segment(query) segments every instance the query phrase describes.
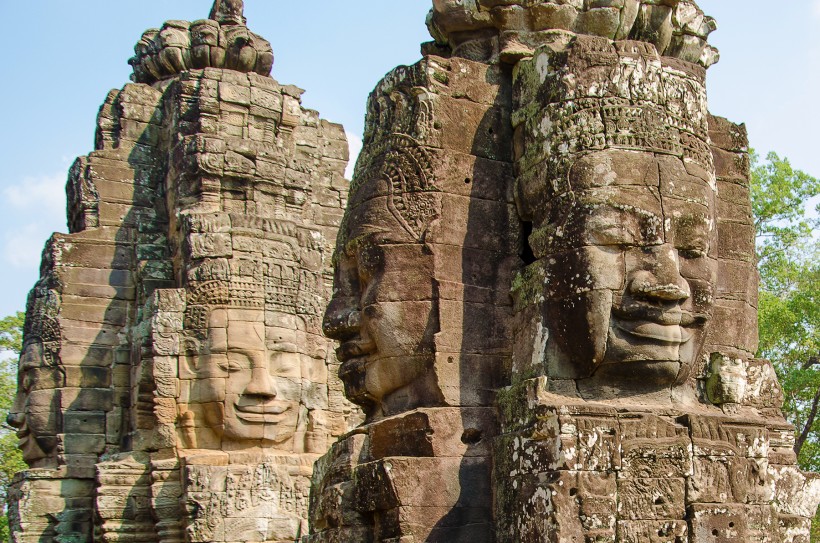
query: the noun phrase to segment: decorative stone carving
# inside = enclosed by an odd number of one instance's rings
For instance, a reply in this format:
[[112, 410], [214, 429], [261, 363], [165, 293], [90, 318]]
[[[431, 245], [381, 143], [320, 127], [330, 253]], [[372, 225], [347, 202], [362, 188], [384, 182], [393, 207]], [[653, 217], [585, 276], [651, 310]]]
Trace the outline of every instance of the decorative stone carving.
[[[511, 179], [509, 151], [500, 144], [510, 136], [505, 101], [510, 95], [499, 69], [464, 60], [429, 57], [415, 66], [398, 68], [384, 79], [370, 97], [364, 148], [356, 167], [348, 206], [338, 239], [335, 291], [324, 318], [325, 334], [340, 341], [341, 374], [349, 397], [364, 407], [371, 421], [419, 407], [489, 405], [493, 395], [478, 392], [494, 388], [503, 373], [503, 356], [510, 350], [503, 323], [508, 322], [509, 296], [497, 293], [506, 282], [516, 259], [517, 232], [510, 228], [511, 201], [505, 184]], [[470, 389], [477, 392], [464, 404], [464, 374], [457, 360], [476, 369]], [[455, 118], [472, 130], [470, 138], [444, 129], [443, 119]], [[492, 223], [492, 232], [471, 232], [467, 230], [479, 214]], [[493, 264], [482, 267], [473, 265], [473, 257]], [[483, 314], [481, 323], [473, 316]]]
[[270, 79], [271, 46], [245, 27], [241, 1], [216, 1], [209, 20], [192, 23], [172, 21], [142, 37], [133, 60], [135, 83], [109, 94], [99, 114], [95, 151], [72, 166], [68, 184], [70, 234], [54, 236], [44, 252], [43, 275], [29, 297], [19, 391], [10, 422], [17, 426], [30, 470], [20, 475], [11, 491], [14, 541], [187, 542], [294, 541], [307, 532], [308, 496], [313, 463], [337, 437], [359, 423], [360, 412], [344, 399], [335, 354], [321, 332], [321, 316], [330, 293], [330, 260], [346, 197], [347, 143], [342, 128], [301, 107], [301, 90]]
[[348, 397], [364, 408], [369, 422], [335, 444], [314, 469], [310, 542], [414, 540], [421, 541], [492, 541], [490, 445], [495, 434], [494, 391], [506, 382], [510, 343], [510, 280], [518, 261], [518, 230], [512, 220], [515, 213], [509, 188], [512, 180], [509, 113], [510, 85], [501, 68], [465, 60], [427, 56], [414, 66], [398, 68], [386, 76], [369, 98], [363, 151], [357, 163], [346, 214], [337, 240], [335, 289], [324, 320], [325, 334], [340, 341], [341, 375]]
[[135, 83], [109, 94], [99, 114], [95, 151], [72, 166], [68, 184], [70, 235], [54, 235], [44, 251], [42, 276], [29, 297], [18, 394], [11, 416], [30, 467], [10, 488], [13, 541], [245, 542], [505, 542], [578, 541], [602, 543], [806, 542], [820, 496], [820, 480], [797, 469], [793, 427], [782, 417], [783, 393], [770, 362], [755, 359], [757, 293], [746, 130], [708, 113], [705, 76], [718, 54], [706, 41], [715, 24], [691, 0], [557, 1], [435, 0], [428, 23], [435, 40], [419, 63], [390, 71], [369, 98], [363, 150], [349, 191], [342, 174], [348, 156], [343, 130], [300, 106], [301, 91], [268, 78], [273, 59], [268, 43], [246, 29], [241, 0], [218, 0], [206, 22], [172, 21], [142, 37], [133, 60]]
[[[678, 387], [690, 377], [700, 356], [712, 308], [718, 263], [715, 235], [715, 181], [708, 139], [708, 118], [702, 72], [693, 65], [688, 73], [677, 64], [664, 67], [664, 61], [643, 44], [579, 36], [563, 57], [544, 49], [520, 69], [515, 88], [521, 106], [516, 119], [523, 146], [515, 192], [522, 219], [533, 223], [528, 242], [537, 261], [527, 269], [517, 289], [529, 330], [541, 323], [546, 330], [546, 341], [536, 340], [532, 348], [544, 353], [520, 353], [521, 363], [545, 364], [551, 379], [577, 379], [582, 396], [591, 399]], [[542, 314], [536, 318], [528, 308], [535, 301]]]
[[661, 55], [676, 58], [708, 67], [719, 59], [718, 51], [707, 43], [709, 34], [716, 29], [715, 20], [709, 17], [692, 0], [672, 0], [661, 2], [651, 0], [590, 1], [558, 0], [518, 1], [514, 0], [434, 0], [428, 20], [428, 27], [438, 46], [443, 46], [457, 55], [478, 60], [501, 58], [505, 62], [515, 62], [532, 54], [539, 46], [556, 41], [570, 40], [573, 34], [598, 36], [613, 40], [635, 40], [652, 44]]
[[245, 24], [243, 0], [221, 0], [215, 2], [208, 20], [201, 20], [190, 23], [186, 21], [168, 21], [159, 29], [151, 29], [145, 32], [135, 48], [135, 56], [129, 60], [134, 70], [132, 81], [149, 84], [177, 75], [183, 71], [210, 68], [222, 68], [245, 73], [257, 73], [263, 76], [270, 75], [274, 60], [270, 42], [249, 31]]
[[[395, 69], [376, 89], [369, 100], [367, 131], [337, 249], [335, 293], [325, 317], [325, 332], [338, 341], [347, 395], [366, 409], [368, 423], [335, 444], [314, 470], [310, 541], [579, 541], [594, 542], [807, 541], [809, 522], [820, 496], [817, 478], [799, 473], [792, 448], [793, 432], [781, 414], [782, 398], [768, 362], [750, 359], [756, 349], [756, 288], [744, 129], [708, 114], [704, 70], [718, 58], [706, 41], [715, 24], [692, 2], [453, 2], [436, 0], [428, 22], [435, 40], [420, 65]], [[468, 226], [450, 242], [466, 254], [471, 222], [443, 205], [452, 189], [441, 180], [459, 168], [437, 169], [438, 160], [464, 151], [448, 142], [470, 141], [470, 153], [514, 165], [514, 177], [504, 178], [504, 193], [513, 195], [519, 222], [490, 208], [481, 210], [481, 238], [488, 248], [501, 238], [519, 245], [506, 261], [516, 273], [512, 283], [482, 282], [483, 296], [497, 305], [512, 285], [515, 311], [500, 316], [501, 327], [512, 341], [497, 344], [502, 378], [496, 399], [497, 419], [483, 409], [448, 403], [437, 354], [452, 318], [443, 312], [448, 276], [439, 273], [439, 236], [452, 223]], [[492, 101], [481, 122], [470, 122], [442, 105], [453, 97]], [[461, 349], [488, 352], [482, 338], [461, 334]], [[463, 379], [461, 398], [474, 396], [482, 384]], [[498, 270], [504, 265], [485, 256], [473, 269]], [[394, 278], [395, 262], [403, 262], [400, 281]], [[468, 213], [480, 210], [476, 199], [467, 204]], [[494, 512], [485, 508], [492, 487]], [[486, 478], [492, 455], [492, 483]]]
[[[541, 541], [551, 537], [582, 541], [808, 541], [811, 512], [820, 499], [820, 486], [814, 476], [799, 474], [793, 483], [779, 484], [797, 472], [792, 433], [781, 414], [782, 397], [765, 398], [759, 383], [764, 373], [771, 379], [771, 364], [750, 360], [757, 341], [738, 320], [749, 318], [748, 328], [755, 328], [756, 286], [751, 235], [748, 169], [730, 170], [726, 161], [739, 159], [747, 144], [742, 129], [707, 114], [704, 68], [657, 53], [654, 45], [579, 35], [565, 43], [546, 46], [516, 66], [513, 121], [516, 126], [516, 200], [534, 260], [516, 278], [516, 347], [513, 353], [512, 386], [499, 395], [501, 433], [495, 447], [496, 531], [498, 542]], [[793, 509], [806, 501], [810, 505], [799, 514]]]

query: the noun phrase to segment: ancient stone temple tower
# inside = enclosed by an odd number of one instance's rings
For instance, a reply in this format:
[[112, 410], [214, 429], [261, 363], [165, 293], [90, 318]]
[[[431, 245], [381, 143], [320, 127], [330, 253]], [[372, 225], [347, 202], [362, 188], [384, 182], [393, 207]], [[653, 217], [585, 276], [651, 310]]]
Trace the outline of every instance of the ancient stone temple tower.
[[388, 73], [368, 101], [367, 129], [338, 242], [334, 296], [325, 317], [325, 333], [340, 341], [341, 374], [348, 396], [366, 410], [367, 423], [335, 444], [316, 466], [311, 504], [311, 542], [436, 542], [805, 543], [820, 496], [819, 480], [799, 472], [793, 450], [793, 430], [781, 413], [783, 398], [770, 362], [757, 359], [757, 283], [745, 129], [708, 113], [705, 72], [719, 57], [707, 41], [716, 24], [690, 0], [560, 1], [435, 0], [427, 22], [435, 41], [423, 47], [423, 61]]
[[53, 236], [44, 252], [41, 277], [29, 296], [17, 402], [9, 421], [18, 428], [25, 457], [31, 468], [14, 480], [11, 509], [14, 542], [193, 542], [296, 541], [306, 530], [309, 482], [313, 464], [335, 438], [357, 424], [357, 410], [344, 400], [334, 352], [320, 330], [331, 281], [330, 260], [348, 189], [343, 173], [349, 156], [343, 128], [300, 106], [301, 89], [277, 83], [270, 75], [274, 57], [269, 43], [246, 28], [241, 0], [217, 1], [208, 20], [170, 21], [142, 36], [133, 59], [133, 83], [109, 94], [99, 113], [95, 151], [75, 161], [67, 184], [70, 234]]
[[206, 21], [172, 21], [142, 36], [132, 60], [134, 83], [110, 94], [99, 114], [95, 151], [74, 163], [68, 182], [70, 235], [54, 235], [45, 248], [41, 278], [29, 296], [17, 402], [9, 421], [17, 427], [29, 469], [18, 476], [11, 491], [14, 542], [587, 543], [806, 543], [820, 496], [820, 480], [798, 470], [779, 385], [770, 362], [756, 359], [757, 286], [746, 129], [708, 113], [705, 73], [719, 56], [707, 41], [716, 24], [691, 0], [434, 0], [422, 61], [390, 71], [369, 97], [363, 147], [350, 187], [343, 177], [348, 151], [343, 130], [300, 106], [301, 90], [271, 80], [271, 45], [247, 29], [241, 0], [219, 0]]

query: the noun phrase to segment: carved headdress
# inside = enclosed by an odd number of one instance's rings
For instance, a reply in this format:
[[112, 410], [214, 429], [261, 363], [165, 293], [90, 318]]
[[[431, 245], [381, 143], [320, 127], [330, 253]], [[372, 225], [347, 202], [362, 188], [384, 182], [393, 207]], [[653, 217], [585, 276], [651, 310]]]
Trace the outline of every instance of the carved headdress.
[[30, 344], [39, 342], [42, 346], [42, 354], [46, 366], [52, 367], [59, 365], [59, 356], [61, 344], [61, 333], [59, 323], [57, 318], [60, 304], [59, 296], [55, 291], [48, 289], [41, 289], [39, 285], [32, 290], [27, 303], [26, 321], [24, 327], [23, 348]]
[[211, 10], [210, 19], [192, 22], [184, 21], [168, 21], [159, 29], [148, 29], [135, 47], [135, 56], [128, 61], [133, 67], [132, 79], [136, 82], [150, 84], [172, 77], [184, 71], [208, 68], [228, 69], [245, 73], [257, 73], [264, 76], [270, 75], [274, 59], [270, 43], [260, 36], [251, 32], [245, 24], [243, 0], [217, 0]]
[[489, 58], [499, 54], [514, 61], [531, 54], [537, 48], [555, 39], [555, 31], [571, 32], [576, 34], [598, 36], [613, 40], [633, 40], [652, 43], [661, 55], [676, 58], [708, 67], [720, 60], [718, 51], [708, 43], [709, 34], [717, 28], [714, 19], [705, 15], [693, 0], [627, 0], [619, 2], [568, 2], [564, 0], [516, 0], [501, 2], [494, 0], [434, 0], [434, 6], [428, 17], [428, 28], [439, 46], [451, 49], [454, 55], [469, 58]]

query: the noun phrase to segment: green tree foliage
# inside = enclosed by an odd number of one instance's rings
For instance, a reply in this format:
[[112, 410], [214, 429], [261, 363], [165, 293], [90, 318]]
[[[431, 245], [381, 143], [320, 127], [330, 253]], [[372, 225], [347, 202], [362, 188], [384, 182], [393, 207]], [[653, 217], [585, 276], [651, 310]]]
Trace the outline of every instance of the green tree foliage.
[[22, 312], [18, 312], [14, 315], [0, 319], [0, 350], [7, 350], [19, 355], [22, 344], [22, 339], [25, 314]]
[[[761, 281], [759, 306], [760, 356], [772, 360], [782, 383], [786, 400], [785, 409], [788, 419], [796, 425], [797, 435], [795, 449], [802, 469], [820, 471], [820, 312], [820, 241], [818, 237], [818, 208], [811, 214], [806, 204], [820, 193], [820, 180], [792, 167], [788, 160], [771, 152], [764, 162], [752, 151], [752, 198]], [[812, 528], [812, 541], [820, 541], [820, 510]]]
[[[16, 390], [16, 384], [17, 364], [15, 355], [19, 355], [22, 345], [22, 336], [24, 320], [24, 313], [18, 313], [0, 320], [0, 350], [4, 351], [0, 357], [0, 497], [1, 503], [5, 506], [8, 488], [15, 473], [26, 468], [21, 452], [17, 447], [17, 438], [14, 430], [5, 424], [5, 420], [12, 405]], [[0, 517], [0, 541], [5, 542], [9, 541], [9, 533], [8, 520], [5, 514]]]

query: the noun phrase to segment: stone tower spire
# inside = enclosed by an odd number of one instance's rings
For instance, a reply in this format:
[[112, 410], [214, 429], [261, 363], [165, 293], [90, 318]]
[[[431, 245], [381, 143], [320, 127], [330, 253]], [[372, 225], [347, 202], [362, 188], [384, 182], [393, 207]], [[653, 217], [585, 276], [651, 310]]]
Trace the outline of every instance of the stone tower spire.
[[133, 82], [109, 93], [98, 116], [94, 151], [76, 160], [66, 183], [70, 234], [56, 234], [48, 241], [40, 278], [29, 297], [18, 391], [9, 421], [18, 431], [23, 455], [30, 468], [20, 473], [9, 489], [12, 542], [49, 541], [161, 543], [293, 542], [306, 533], [311, 467], [335, 439], [359, 424], [358, 410], [344, 400], [339, 365], [329, 341], [321, 336], [322, 311], [330, 296], [332, 253], [348, 187], [344, 177], [349, 152], [343, 128], [302, 107], [302, 90], [270, 78], [273, 56], [270, 44], [244, 25], [242, 0], [215, 2], [210, 19], [169, 21], [144, 33], [135, 49]]
[[270, 75], [274, 60], [271, 44], [262, 37], [250, 31], [243, 16], [244, 4], [242, 0], [215, 0], [208, 19], [191, 22], [183, 21], [167, 21], [160, 29], [147, 29], [135, 47], [135, 56], [128, 61], [133, 67], [132, 80], [137, 83], [152, 84], [174, 78], [183, 72], [208, 68], [224, 69], [242, 73], [255, 73], [265, 77]]
[[215, 0], [209, 18], [225, 25], [235, 24], [238, 25], [246, 25], [246, 20], [243, 14], [244, 10], [244, 4], [243, 0]]

